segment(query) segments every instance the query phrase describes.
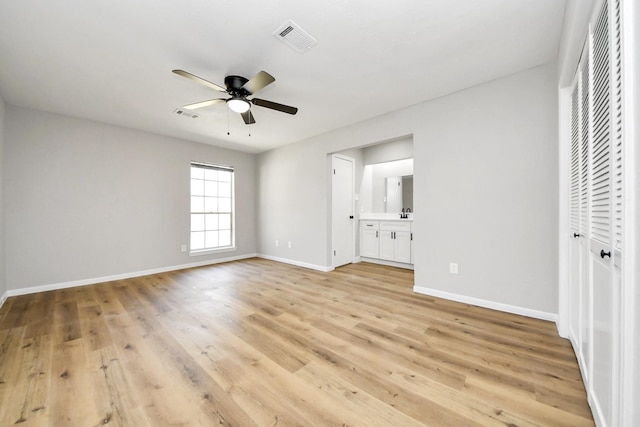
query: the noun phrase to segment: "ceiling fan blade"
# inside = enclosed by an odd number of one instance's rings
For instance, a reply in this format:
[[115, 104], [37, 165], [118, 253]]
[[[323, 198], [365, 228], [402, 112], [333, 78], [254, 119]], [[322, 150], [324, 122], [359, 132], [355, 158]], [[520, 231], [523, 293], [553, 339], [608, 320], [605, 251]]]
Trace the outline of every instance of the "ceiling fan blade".
[[214, 83], [208, 81], [192, 74], [183, 70], [173, 70], [173, 73], [177, 74], [184, 77], [188, 78], [213, 89], [222, 92], [227, 92], [226, 88], [224, 88]]
[[183, 108], [189, 110], [201, 108], [220, 103], [225, 102], [226, 102], [226, 99], [222, 98], [217, 98], [219, 99], [214, 99], [200, 102], [183, 106]]
[[294, 115], [298, 112], [298, 108], [281, 104], [266, 100], [262, 99], [255, 98], [250, 101], [256, 105], [267, 108], [275, 110]]
[[250, 110], [245, 111], [247, 112], [241, 113], [241, 115], [244, 121], [247, 125], [256, 123], [255, 122], [255, 120]]
[[266, 72], [261, 70], [258, 74], [244, 84], [242, 87], [244, 89], [250, 94], [254, 94], [275, 81], [275, 78]]

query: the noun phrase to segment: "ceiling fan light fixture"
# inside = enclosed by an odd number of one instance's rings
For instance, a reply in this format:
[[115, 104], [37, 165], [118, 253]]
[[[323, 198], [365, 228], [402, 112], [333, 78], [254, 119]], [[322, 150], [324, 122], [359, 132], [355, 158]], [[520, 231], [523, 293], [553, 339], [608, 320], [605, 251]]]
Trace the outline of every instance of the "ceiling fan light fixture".
[[250, 108], [250, 105], [248, 101], [244, 99], [236, 97], [235, 97], [228, 99], [226, 102], [229, 108], [233, 111], [237, 113], [243, 113], [247, 112]]

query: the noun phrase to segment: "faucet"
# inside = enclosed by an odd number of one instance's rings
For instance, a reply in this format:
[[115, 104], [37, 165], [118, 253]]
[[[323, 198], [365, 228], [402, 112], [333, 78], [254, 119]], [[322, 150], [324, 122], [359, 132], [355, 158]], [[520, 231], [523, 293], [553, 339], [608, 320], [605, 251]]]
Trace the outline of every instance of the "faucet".
[[403, 219], [404, 219], [408, 217], [406, 213], [405, 214], [405, 209], [403, 208], [401, 209], [400, 218]]

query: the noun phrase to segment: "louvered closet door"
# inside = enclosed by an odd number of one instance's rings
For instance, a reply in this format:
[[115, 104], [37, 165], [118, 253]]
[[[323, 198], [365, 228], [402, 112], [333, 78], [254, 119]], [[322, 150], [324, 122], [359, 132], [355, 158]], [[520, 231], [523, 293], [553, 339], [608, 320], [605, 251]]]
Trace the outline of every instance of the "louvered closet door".
[[618, 284], [613, 280], [612, 269], [612, 202], [613, 186], [611, 138], [612, 130], [611, 64], [609, 8], [608, 2], [604, 1], [592, 30], [592, 66], [591, 89], [592, 94], [591, 107], [590, 175], [589, 214], [590, 238], [590, 273], [593, 295], [592, 342], [591, 387], [594, 410], [603, 425], [614, 426], [614, 405], [616, 401], [618, 384], [616, 371], [619, 343], [615, 333], [617, 324], [615, 315], [618, 311]]
[[569, 272], [570, 276], [569, 295], [569, 337], [576, 346], [576, 350], [578, 354], [582, 353], [580, 349], [581, 296], [580, 292], [582, 279], [581, 266], [584, 256], [581, 252], [580, 238], [583, 233], [580, 226], [581, 212], [580, 198], [581, 180], [581, 161], [580, 120], [579, 75], [573, 83], [570, 100], [570, 212], [569, 223], [570, 227], [569, 258], [570, 267]]
[[591, 355], [590, 348], [592, 333], [591, 323], [592, 315], [591, 309], [592, 295], [589, 277], [589, 252], [588, 248], [589, 224], [589, 182], [590, 112], [591, 93], [590, 74], [591, 60], [589, 44], [584, 49], [578, 75], [579, 95], [579, 104], [580, 174], [579, 212], [579, 233], [578, 246], [579, 268], [580, 322], [579, 351], [578, 355], [584, 376], [588, 377], [590, 373], [590, 363]]
[[624, 248], [623, 197], [624, 175], [623, 167], [624, 149], [622, 58], [620, 36], [620, 0], [603, 0], [596, 3], [598, 8], [591, 21], [588, 36], [570, 95], [570, 198], [569, 215], [570, 231], [569, 336], [576, 350], [594, 417], [598, 426], [616, 426], [626, 422], [620, 404], [621, 366], [620, 317], [621, 274], [619, 262]]

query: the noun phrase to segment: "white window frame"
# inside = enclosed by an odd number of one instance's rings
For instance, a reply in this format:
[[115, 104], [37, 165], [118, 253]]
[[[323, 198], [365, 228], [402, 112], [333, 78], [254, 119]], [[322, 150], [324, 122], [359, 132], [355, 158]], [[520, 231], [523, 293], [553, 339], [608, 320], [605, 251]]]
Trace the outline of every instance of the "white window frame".
[[[189, 256], [197, 256], [223, 252], [235, 251], [235, 171], [233, 166], [214, 164], [192, 161], [190, 165], [190, 209], [189, 220], [190, 224], [189, 241]], [[217, 174], [210, 174], [206, 171], [219, 172], [230, 172], [230, 196], [222, 195], [218, 192], [220, 185], [229, 182], [218, 180]], [[229, 238], [220, 244], [220, 231], [229, 232]], [[223, 225], [224, 228], [220, 228], [221, 215], [228, 216], [228, 224]], [[197, 244], [200, 237], [202, 237], [203, 245]], [[198, 177], [200, 169], [203, 173], [202, 178]], [[206, 221], [216, 221], [214, 226]], [[207, 237], [212, 240], [207, 242]], [[203, 183], [198, 185], [199, 180]]]

